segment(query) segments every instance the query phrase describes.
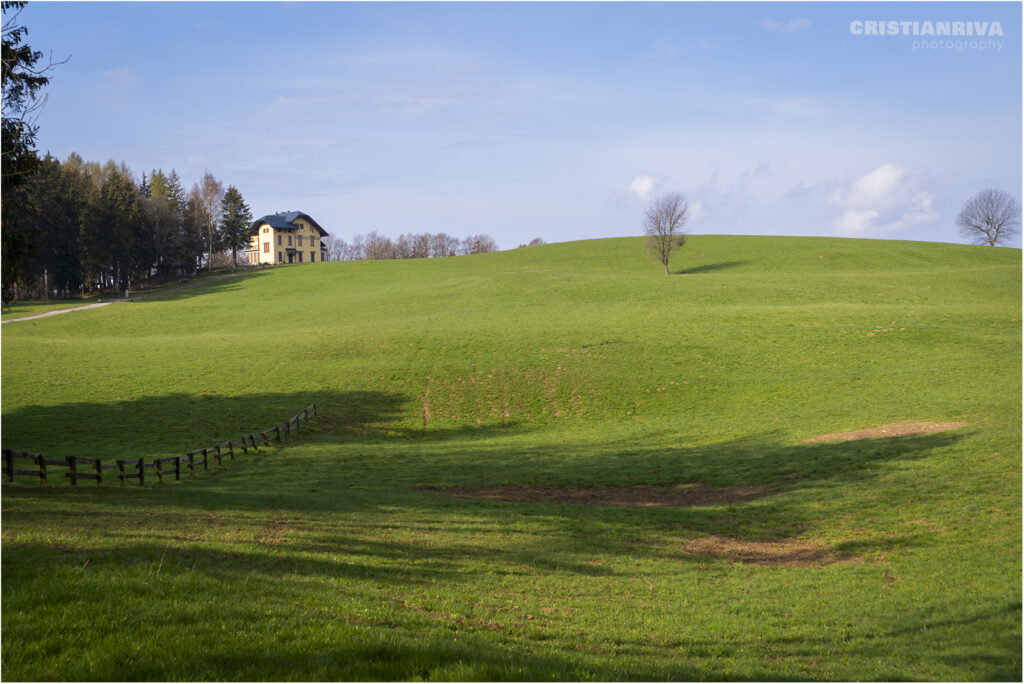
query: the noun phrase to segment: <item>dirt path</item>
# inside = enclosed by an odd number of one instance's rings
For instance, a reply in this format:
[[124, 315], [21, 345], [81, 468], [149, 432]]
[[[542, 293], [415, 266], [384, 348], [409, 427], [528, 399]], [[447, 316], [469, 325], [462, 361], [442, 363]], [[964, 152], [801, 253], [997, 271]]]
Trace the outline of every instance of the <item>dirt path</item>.
[[102, 307], [116, 303], [133, 301], [166, 294], [174, 293], [193, 288], [241, 274], [235, 273], [196, 280], [180, 286], [150, 293], [132, 293], [129, 299], [112, 299], [101, 302], [51, 311], [43, 313], [0, 321], [0, 324], [32, 320], [77, 311]]
[[6, 324], [12, 322], [27, 321], [71, 312], [81, 310], [99, 308], [113, 303], [109, 301], [107, 302], [100, 302], [92, 304], [70, 308], [51, 311], [43, 313], [0, 321], [0, 324]]

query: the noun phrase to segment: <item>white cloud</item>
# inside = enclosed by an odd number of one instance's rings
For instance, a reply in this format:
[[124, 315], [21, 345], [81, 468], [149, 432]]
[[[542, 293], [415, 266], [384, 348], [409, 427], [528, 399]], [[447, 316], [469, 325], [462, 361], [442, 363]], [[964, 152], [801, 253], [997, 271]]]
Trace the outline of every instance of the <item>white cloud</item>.
[[886, 163], [850, 183], [845, 184], [834, 190], [828, 197], [827, 204], [841, 209], [841, 214], [832, 222], [835, 233], [842, 235], [885, 234], [936, 221], [940, 215], [935, 208], [936, 195], [925, 187], [923, 179], [899, 164]]
[[707, 212], [704, 203], [700, 200], [696, 200], [688, 202], [688, 220], [691, 224], [699, 221], [706, 216]]
[[631, 183], [628, 189], [629, 194], [640, 200], [646, 201], [651, 197], [657, 184], [657, 180], [654, 177], [646, 175], [637, 175]]
[[907, 174], [907, 169], [896, 164], [886, 163], [869, 173], [861, 177], [851, 184], [835, 190], [829, 198], [830, 204], [837, 206], [851, 206], [880, 205], [889, 206], [898, 200], [902, 184]]
[[808, 29], [811, 25], [810, 19], [805, 18], [792, 19], [787, 22], [781, 22], [769, 19], [764, 21], [762, 25], [767, 30], [782, 33], [790, 33]]
[[879, 216], [879, 212], [872, 210], [845, 210], [840, 217], [836, 219], [833, 225], [837, 234], [849, 236], [866, 234], [872, 226], [872, 224]]

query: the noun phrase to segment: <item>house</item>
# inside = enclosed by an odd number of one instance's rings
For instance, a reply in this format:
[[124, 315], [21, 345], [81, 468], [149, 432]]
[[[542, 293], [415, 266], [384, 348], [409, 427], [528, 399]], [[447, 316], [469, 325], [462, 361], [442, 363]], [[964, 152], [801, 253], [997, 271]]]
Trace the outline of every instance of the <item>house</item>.
[[247, 264], [303, 263], [326, 260], [327, 250], [321, 239], [329, 234], [309, 215], [299, 211], [292, 211], [263, 216], [251, 225], [250, 247], [245, 251]]

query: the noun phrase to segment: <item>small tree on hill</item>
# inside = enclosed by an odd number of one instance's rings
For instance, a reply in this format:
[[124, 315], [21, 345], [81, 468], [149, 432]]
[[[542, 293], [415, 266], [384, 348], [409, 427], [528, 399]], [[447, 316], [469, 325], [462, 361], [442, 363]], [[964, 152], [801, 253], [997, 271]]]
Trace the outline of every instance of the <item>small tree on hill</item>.
[[956, 222], [962, 236], [976, 244], [986, 244], [990, 246], [1006, 242], [1019, 233], [1021, 225], [1021, 206], [1010, 194], [999, 190], [987, 189], [971, 198], [957, 217]]
[[680, 193], [673, 192], [655, 198], [645, 210], [643, 224], [649, 253], [664, 266], [666, 275], [670, 275], [669, 260], [673, 250], [685, 244], [686, 238], [683, 228], [688, 217], [688, 204]]

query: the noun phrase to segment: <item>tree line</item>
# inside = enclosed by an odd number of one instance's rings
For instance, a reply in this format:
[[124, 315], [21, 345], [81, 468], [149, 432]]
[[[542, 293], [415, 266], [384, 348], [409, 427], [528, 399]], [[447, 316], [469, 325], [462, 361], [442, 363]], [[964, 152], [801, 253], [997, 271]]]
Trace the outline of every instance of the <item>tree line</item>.
[[15, 290], [16, 296], [66, 297], [95, 290], [112, 289], [125, 290], [143, 281], [191, 274], [203, 267], [212, 268], [217, 253], [231, 250], [233, 264], [237, 264], [237, 250], [247, 247], [252, 216], [240, 192], [233, 186], [227, 187], [208, 172], [187, 191], [175, 170], [154, 169], [137, 181], [126, 164], [89, 162], [74, 152], [63, 163], [48, 154], [38, 161], [36, 172], [4, 193], [3, 288]]
[[41, 159], [35, 149], [38, 127], [35, 118], [47, 101], [42, 89], [49, 83], [49, 71], [63, 62], [44, 61], [43, 54], [26, 43], [28, 30], [19, 20], [25, 1], [2, 0], [2, 176], [2, 282], [0, 286], [5, 304], [10, 297], [64, 295], [106, 288], [126, 289], [144, 279], [194, 272], [204, 263], [210, 268], [218, 251], [229, 249], [236, 264], [238, 249], [246, 247], [252, 216], [238, 189], [228, 187], [208, 173], [187, 192], [173, 169], [167, 174], [158, 168], [137, 182], [125, 164], [88, 162], [73, 152], [63, 163], [48, 154]]
[[494, 238], [484, 234], [473, 235], [462, 239], [443, 233], [402, 234], [395, 241], [372, 230], [370, 233], [355, 235], [349, 243], [338, 236], [332, 235], [325, 239], [328, 253], [328, 260], [338, 261], [446, 257], [452, 256], [493, 252], [499, 250]]

